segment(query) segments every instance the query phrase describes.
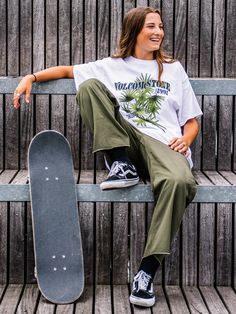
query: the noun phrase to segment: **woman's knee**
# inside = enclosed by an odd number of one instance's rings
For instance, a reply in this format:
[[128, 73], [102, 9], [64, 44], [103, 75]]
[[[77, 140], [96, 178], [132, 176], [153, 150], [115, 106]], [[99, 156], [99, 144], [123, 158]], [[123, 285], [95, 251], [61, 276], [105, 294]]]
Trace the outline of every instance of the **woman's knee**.
[[176, 171], [168, 171], [161, 175], [157, 175], [154, 180], [153, 183], [153, 189], [155, 190], [159, 190], [160, 186], [165, 186], [171, 189], [176, 188], [174, 189], [182, 188], [180, 189], [185, 188], [189, 189], [193, 191], [196, 189], [196, 182], [190, 170], [188, 171], [180, 171], [176, 169]]

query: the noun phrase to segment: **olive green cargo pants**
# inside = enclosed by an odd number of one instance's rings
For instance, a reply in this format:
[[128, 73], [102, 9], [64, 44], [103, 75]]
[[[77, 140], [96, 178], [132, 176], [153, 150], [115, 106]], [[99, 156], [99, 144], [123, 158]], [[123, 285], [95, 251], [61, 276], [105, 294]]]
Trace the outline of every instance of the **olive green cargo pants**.
[[95, 79], [89, 79], [81, 84], [77, 97], [83, 122], [88, 126], [93, 133], [94, 137], [93, 142], [93, 152], [108, 150], [117, 147], [126, 146], [130, 158], [137, 168], [139, 174], [150, 178], [152, 188], [154, 195], [155, 205], [143, 257], [151, 255], [155, 255], [161, 264], [165, 255], [170, 254], [170, 246], [174, 236], [179, 228], [186, 207], [192, 200], [196, 192], [196, 184], [193, 176], [190, 170], [188, 162], [185, 157], [181, 154], [172, 150], [166, 145], [142, 133], [123, 118], [119, 112], [119, 105], [115, 98], [107, 88], [99, 81]]

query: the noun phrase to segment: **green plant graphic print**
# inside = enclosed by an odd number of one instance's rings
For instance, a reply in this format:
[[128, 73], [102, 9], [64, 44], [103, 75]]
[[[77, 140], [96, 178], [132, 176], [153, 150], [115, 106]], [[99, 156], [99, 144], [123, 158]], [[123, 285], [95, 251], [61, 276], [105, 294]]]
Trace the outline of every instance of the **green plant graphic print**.
[[158, 123], [157, 116], [161, 108], [161, 104], [164, 99], [164, 97], [155, 94], [155, 88], [151, 86], [150, 82], [151, 80], [151, 75], [146, 74], [145, 77], [142, 73], [141, 76], [135, 80], [142, 87], [138, 89], [131, 89], [124, 91], [121, 95], [120, 102], [122, 102], [122, 108], [137, 125], [140, 126], [146, 127], [148, 122], [156, 126], [165, 131], [165, 127]]

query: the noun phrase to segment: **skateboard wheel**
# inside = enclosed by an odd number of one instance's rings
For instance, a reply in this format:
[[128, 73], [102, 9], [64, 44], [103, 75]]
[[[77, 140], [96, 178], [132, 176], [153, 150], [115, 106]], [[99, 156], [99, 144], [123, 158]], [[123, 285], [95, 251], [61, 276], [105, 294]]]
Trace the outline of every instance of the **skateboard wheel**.
[[36, 279], [37, 277], [37, 270], [35, 266], [34, 268], [34, 275]]

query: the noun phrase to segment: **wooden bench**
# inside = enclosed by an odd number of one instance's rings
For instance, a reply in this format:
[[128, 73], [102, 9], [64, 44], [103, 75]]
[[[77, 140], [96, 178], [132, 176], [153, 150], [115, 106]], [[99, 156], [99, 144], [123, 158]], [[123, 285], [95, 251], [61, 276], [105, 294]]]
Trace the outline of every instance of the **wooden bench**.
[[[76, 129], [82, 135], [78, 141], [72, 129], [79, 119], [77, 107], [74, 100], [75, 89], [73, 80], [66, 79], [34, 84], [32, 91], [33, 105], [22, 105], [22, 110], [16, 112], [11, 105], [12, 93], [21, 78], [0, 77], [0, 100], [3, 104], [0, 111], [0, 172], [0, 312], [5, 310], [11, 299], [12, 311], [36, 310], [48, 313], [55, 310], [54, 305], [44, 303], [35, 284], [34, 272], [34, 264], [28, 181], [25, 161], [28, 144], [33, 135], [40, 130], [37, 125], [38, 112], [42, 106], [45, 111], [49, 109], [48, 115], [51, 122], [46, 126], [62, 131], [59, 121], [64, 121], [64, 130], [71, 143], [75, 164], [75, 173], [85, 259], [86, 289], [82, 299], [75, 304], [67, 307], [58, 306], [57, 311], [81, 313], [83, 309], [88, 313], [94, 311], [105, 313], [129, 313], [139, 311], [129, 305], [128, 298], [130, 280], [137, 269], [142, 253], [152, 213], [152, 195], [149, 185], [141, 183], [135, 187], [127, 189], [100, 192], [99, 184], [106, 176], [100, 156], [86, 162], [82, 160], [90, 157], [91, 147], [91, 136], [81, 123]], [[181, 228], [172, 245], [172, 253], [164, 262], [156, 277], [155, 284], [160, 297], [155, 309], [162, 310], [166, 313], [187, 313], [197, 311], [204, 313], [224, 313], [233, 312], [236, 304], [236, 296], [234, 292], [236, 280], [235, 219], [236, 183], [236, 148], [235, 109], [236, 79], [191, 79], [191, 83], [204, 112], [204, 116], [201, 122], [202, 132], [193, 147], [193, 156], [195, 163], [194, 175], [198, 184], [197, 195], [187, 210]], [[45, 128], [43, 121], [40, 129]], [[144, 312], [152, 313], [149, 309]]]

